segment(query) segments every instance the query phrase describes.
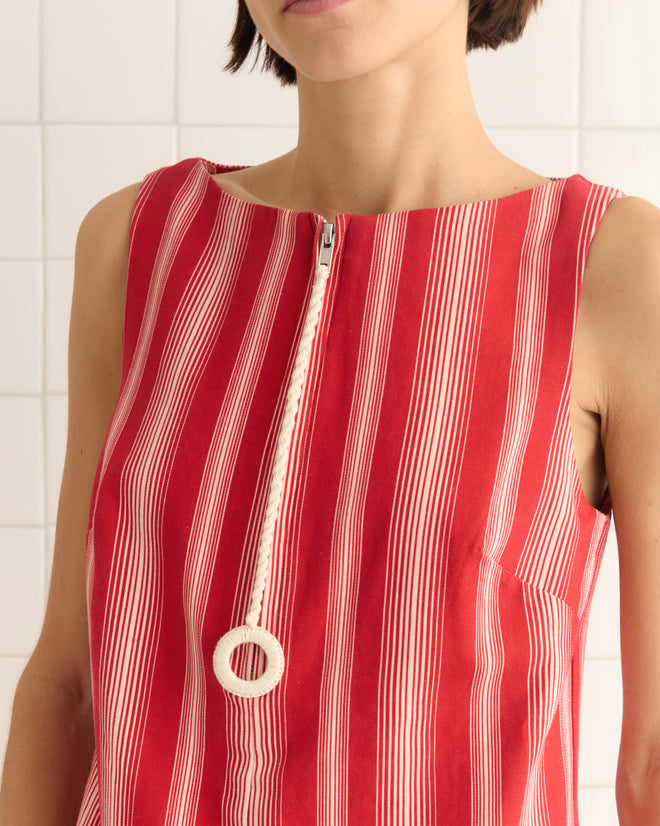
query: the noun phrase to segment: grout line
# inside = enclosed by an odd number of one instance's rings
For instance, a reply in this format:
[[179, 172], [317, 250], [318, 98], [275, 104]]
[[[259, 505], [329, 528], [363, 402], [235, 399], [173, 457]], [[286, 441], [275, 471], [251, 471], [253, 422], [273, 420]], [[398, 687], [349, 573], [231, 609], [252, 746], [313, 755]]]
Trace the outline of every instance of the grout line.
[[26, 665], [30, 655], [8, 654], [0, 654], [0, 661], [6, 663], [10, 663], [15, 662], [24, 666]]
[[44, 261], [43, 256], [35, 257], [16, 258], [14, 257], [0, 257], [0, 264], [12, 264], [35, 263], [41, 263]]
[[[46, 360], [47, 356], [46, 337], [46, 313], [47, 291], [46, 268], [44, 262], [41, 267], [42, 299], [42, 322], [41, 335], [42, 361], [41, 365], [42, 381], [42, 391], [40, 395], [42, 444], [42, 508], [44, 524], [42, 559], [43, 570], [42, 589], [42, 600], [46, 599], [45, 587], [48, 555], [48, 546], [47, 531], [44, 526], [47, 519], [47, 512], [48, 496], [47, 492], [48, 484], [48, 442], [47, 409], [48, 404], [46, 390], [47, 379], [46, 375], [47, 371]], [[43, 166], [42, 168], [42, 180], [43, 178]]]
[[39, 523], [4, 523], [0, 525], [0, 530], [45, 530], [56, 527], [54, 523], [44, 522]]
[[588, 0], [580, 0], [578, 27], [578, 46], [579, 50], [578, 59], [578, 98], [577, 102], [578, 106], [577, 155], [577, 168], [581, 173], [583, 169], [583, 149], [584, 145], [583, 136], [585, 130], [584, 123], [584, 94], [586, 62], [585, 57], [586, 27], [585, 23], [586, 17], [585, 4]]
[[179, 161], [180, 143], [180, 73], [181, 59], [180, 55], [181, 45], [181, 35], [180, 31], [181, 15], [181, 10], [179, 0], [174, 0], [174, 30], [173, 89], [173, 112], [175, 125], [174, 140], [174, 153], [175, 161]]
[[37, 22], [37, 32], [38, 52], [37, 59], [38, 63], [37, 72], [37, 99], [38, 103], [37, 112], [37, 121], [40, 126], [44, 120], [44, 78], [45, 74], [44, 67], [45, 28], [44, 23], [44, 8], [45, 0], [39, 0], [37, 8], [38, 21]]
[[[612, 793], [612, 795], [615, 791], [614, 778], [610, 784], [603, 783], [601, 784], [584, 784], [580, 782], [578, 784], [578, 789], [580, 793], [584, 792], [597, 791]], [[584, 815], [586, 820], [587, 811], [583, 812], [581, 810], [581, 816]], [[582, 823], [582, 816], [580, 821]]]
[[[106, 120], [102, 119], [92, 120], [61, 120], [44, 118], [40, 120], [8, 119], [0, 121], [0, 125], [7, 128], [18, 127], [37, 126], [41, 125], [53, 127], [152, 127], [176, 126], [175, 119], [140, 120]], [[208, 123], [203, 125], [217, 126], [223, 124]], [[263, 124], [269, 128], [272, 124]]]
[[[10, 653], [0, 653], [0, 659], [5, 660], [16, 660], [20, 662], [29, 660], [31, 656], [34, 651], [34, 647], [27, 653], [18, 653], [14, 652]], [[35, 645], [37, 641], [35, 637]]]
[[36, 523], [6, 523], [0, 524], [0, 530], [44, 530], [49, 526], [42, 522]]
[[0, 256], [0, 264], [11, 264], [34, 263], [61, 262], [74, 263], [74, 258], [70, 257], [60, 257], [54, 256], [47, 258], [45, 256], [20, 258], [4, 257]]
[[[48, 293], [45, 258], [46, 254], [46, 189], [45, 185], [46, 167], [46, 137], [44, 125], [45, 113], [45, 0], [39, 0], [38, 8], [39, 22], [39, 66], [38, 81], [40, 152], [41, 244], [41, 359], [41, 405], [42, 463], [42, 502], [43, 522], [47, 522], [47, 488], [48, 484], [47, 461], [48, 452], [47, 403], [46, 391], [47, 385], [47, 307]], [[45, 606], [47, 597], [46, 589], [48, 550], [48, 532], [44, 523], [43, 528], [42, 569], [42, 605]]]
[[[217, 121], [181, 121], [176, 118], [147, 121], [129, 120], [48, 120], [43, 122], [49, 126], [60, 127], [164, 127], [181, 126], [187, 128], [220, 128], [235, 129], [240, 128], [295, 129], [299, 126], [296, 123], [229, 122], [225, 123]], [[2, 125], [7, 127], [18, 126], [36, 126], [35, 121], [4, 121]], [[549, 125], [546, 127], [552, 129], [559, 128], [568, 128]]]
[[60, 390], [49, 392], [37, 391], [27, 391], [23, 392], [19, 391], [0, 391], [0, 399], [11, 398], [21, 398], [46, 399], [49, 397], [62, 397], [66, 398], [68, 394], [67, 391]]
[[621, 660], [620, 656], [591, 656], [587, 654], [585, 657], [585, 662], [601, 662], [620, 663]]
[[[44, 61], [45, 47], [45, 35], [44, 14], [45, 0], [39, 0], [38, 9], [39, 20], [38, 25], [39, 54], [38, 79], [38, 124], [40, 136], [40, 184], [41, 256], [39, 260], [44, 260], [46, 252], [45, 192], [45, 171], [46, 167], [45, 148], [44, 113], [45, 105], [44, 101], [45, 71]], [[45, 348], [43, 344], [43, 329], [42, 331], [42, 357], [45, 353]], [[44, 362], [42, 360], [42, 371]]]

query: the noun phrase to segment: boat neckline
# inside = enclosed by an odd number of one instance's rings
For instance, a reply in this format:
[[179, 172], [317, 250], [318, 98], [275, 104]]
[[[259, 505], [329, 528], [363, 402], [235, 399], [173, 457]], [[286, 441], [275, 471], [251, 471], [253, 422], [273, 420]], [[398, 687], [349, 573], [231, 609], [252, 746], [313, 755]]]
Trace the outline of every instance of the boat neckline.
[[[496, 198], [431, 207], [423, 207], [384, 213], [365, 214], [359, 213], [338, 213], [335, 220], [341, 219], [346, 220], [352, 219], [373, 220], [386, 215], [408, 215], [420, 213], [431, 213], [461, 208], [488, 205], [526, 196], [535, 191], [550, 188], [560, 182], [566, 182], [573, 179], [583, 177], [578, 173], [565, 177], [548, 177], [548, 182]], [[251, 201], [239, 197], [229, 192], [220, 185], [213, 175], [222, 172], [228, 172], [251, 168], [251, 165], [225, 165], [200, 157], [196, 159], [201, 163], [209, 179], [223, 197], [231, 201], [259, 209], [298, 216], [310, 216], [317, 219], [326, 220], [322, 215], [310, 210], [299, 210]]]

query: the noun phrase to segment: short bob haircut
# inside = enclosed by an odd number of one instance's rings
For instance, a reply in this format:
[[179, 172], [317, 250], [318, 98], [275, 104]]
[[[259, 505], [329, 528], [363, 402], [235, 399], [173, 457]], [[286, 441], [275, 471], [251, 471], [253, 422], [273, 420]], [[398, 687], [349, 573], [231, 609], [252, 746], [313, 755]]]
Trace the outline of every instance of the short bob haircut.
[[[517, 41], [521, 36], [531, 13], [543, 0], [470, 0], [466, 51], [482, 48], [497, 49], [501, 44]], [[293, 66], [276, 53], [269, 45], [264, 43], [262, 36], [256, 29], [244, 0], [239, 0], [235, 25], [229, 44], [231, 55], [224, 68], [231, 72], [235, 72], [243, 65], [256, 42], [256, 54], [253, 69], [265, 44], [265, 52], [262, 65], [262, 71], [272, 71], [279, 79], [282, 86], [296, 85], [296, 72]]]

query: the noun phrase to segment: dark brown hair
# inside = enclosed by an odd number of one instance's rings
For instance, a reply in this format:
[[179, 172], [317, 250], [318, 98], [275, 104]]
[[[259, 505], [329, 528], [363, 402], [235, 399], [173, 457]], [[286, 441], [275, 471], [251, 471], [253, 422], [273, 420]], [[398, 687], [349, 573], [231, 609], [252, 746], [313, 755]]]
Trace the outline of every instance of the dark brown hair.
[[[530, 14], [543, 0], [470, 0], [466, 51], [482, 48], [496, 49], [504, 43], [516, 41], [521, 37]], [[277, 76], [283, 86], [296, 84], [296, 72], [293, 66], [276, 53], [263, 39], [252, 20], [244, 0], [237, 0], [238, 4], [235, 26], [229, 44], [231, 55], [224, 68], [231, 72], [235, 72], [243, 65], [256, 42], [256, 54], [252, 69], [256, 64], [263, 47], [265, 51], [261, 70], [271, 71]]]

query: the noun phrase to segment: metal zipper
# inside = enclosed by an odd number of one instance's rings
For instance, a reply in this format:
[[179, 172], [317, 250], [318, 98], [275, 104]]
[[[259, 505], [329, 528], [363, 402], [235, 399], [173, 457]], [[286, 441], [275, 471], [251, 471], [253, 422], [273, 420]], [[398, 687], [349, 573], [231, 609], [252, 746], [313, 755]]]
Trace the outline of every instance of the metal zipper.
[[326, 265], [329, 271], [331, 265], [335, 242], [336, 235], [335, 224], [328, 222], [323, 217], [323, 226], [320, 238], [320, 242], [317, 266]]
[[[261, 696], [273, 690], [283, 675], [285, 664], [282, 646], [275, 636], [259, 625], [265, 588], [274, 541], [275, 525], [279, 512], [295, 419], [311, 355], [313, 341], [322, 308], [326, 284], [329, 278], [336, 236], [335, 225], [323, 219], [313, 285], [286, 397], [285, 408], [275, 453], [267, 502], [258, 550], [257, 563], [249, 611], [243, 625], [234, 627], [217, 642], [213, 657], [213, 667], [219, 682], [229, 692], [246, 698]], [[262, 648], [266, 656], [266, 670], [256, 679], [243, 680], [234, 673], [231, 664], [232, 653], [240, 644], [253, 643]]]

